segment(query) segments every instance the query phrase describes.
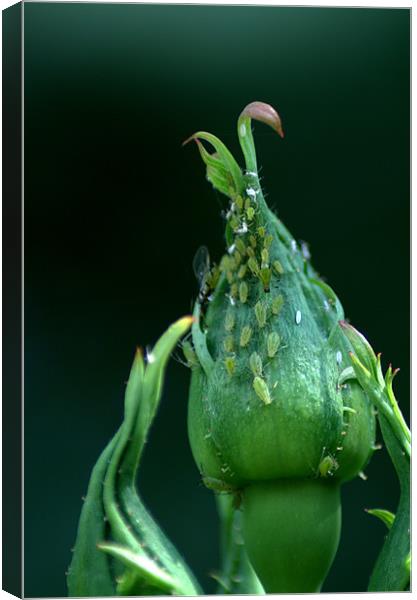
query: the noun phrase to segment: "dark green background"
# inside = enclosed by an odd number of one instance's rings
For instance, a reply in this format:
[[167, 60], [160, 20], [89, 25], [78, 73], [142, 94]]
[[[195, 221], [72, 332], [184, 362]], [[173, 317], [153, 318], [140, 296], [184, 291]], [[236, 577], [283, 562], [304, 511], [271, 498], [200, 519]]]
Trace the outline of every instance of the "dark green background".
[[[222, 200], [204, 180], [204, 170], [195, 146], [181, 147], [181, 141], [200, 128], [217, 134], [241, 161], [235, 130], [237, 116], [246, 103], [256, 99], [272, 103], [280, 112], [286, 133], [284, 142], [263, 125], [255, 125], [258, 154], [268, 198], [295, 237], [310, 241], [314, 263], [342, 299], [348, 316], [388, 361], [401, 368], [396, 387], [403, 411], [409, 415], [409, 10], [123, 5], [26, 3], [25, 7], [25, 542], [26, 596], [65, 596], [65, 575], [91, 467], [121, 420], [124, 388], [136, 344], [151, 344], [173, 320], [189, 312], [197, 290], [190, 263], [198, 246], [205, 243], [217, 260], [223, 248]], [[187, 370], [172, 360], [160, 411], [140, 471], [140, 488], [153, 513], [192, 566], [207, 591], [214, 591], [207, 574], [218, 565], [214, 498], [201, 484], [186, 439]], [[364, 591], [370, 571], [385, 533], [384, 526], [362, 511], [366, 507], [395, 508], [398, 487], [383, 450], [368, 468], [368, 482], [358, 480], [344, 487], [344, 521], [340, 548], [324, 591]]]

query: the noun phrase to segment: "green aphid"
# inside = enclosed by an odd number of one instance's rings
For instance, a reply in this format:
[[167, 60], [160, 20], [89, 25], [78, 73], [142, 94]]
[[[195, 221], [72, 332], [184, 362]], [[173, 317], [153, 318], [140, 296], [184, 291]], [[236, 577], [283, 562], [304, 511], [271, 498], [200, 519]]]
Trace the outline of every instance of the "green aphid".
[[253, 248], [252, 247], [248, 247], [247, 249], [247, 253], [250, 258], [255, 258], [255, 253]]
[[229, 376], [232, 376], [235, 370], [235, 358], [230, 356], [227, 356], [224, 360], [225, 367], [227, 372], [228, 372]]
[[273, 240], [273, 236], [271, 234], [267, 234], [264, 241], [264, 244], [266, 248], [270, 248], [271, 245]]
[[230, 225], [233, 231], [236, 231], [240, 226], [240, 222], [239, 218], [235, 215], [232, 215], [230, 218]]
[[241, 347], [245, 347], [248, 345], [252, 335], [252, 329], [251, 327], [246, 325], [247, 326], [244, 326], [241, 332], [240, 339], [240, 345]]
[[272, 311], [274, 315], [278, 315], [281, 310], [282, 306], [283, 306], [284, 300], [283, 296], [280, 293], [279, 295], [275, 296], [272, 302]]
[[264, 304], [260, 301], [258, 301], [254, 307], [255, 313], [256, 318], [259, 326], [261, 328], [265, 327], [267, 318], [267, 312], [265, 304]]
[[267, 383], [260, 377], [256, 376], [253, 381], [253, 387], [256, 393], [265, 405], [268, 405], [272, 403], [272, 401]]
[[249, 241], [253, 249], [255, 249], [257, 245], [257, 243], [256, 239], [254, 235], [250, 235], [249, 237]]
[[252, 221], [255, 215], [255, 211], [253, 207], [252, 208], [251, 206], [247, 208], [246, 211], [247, 220], [250, 222]]
[[246, 303], [248, 296], [248, 286], [245, 281], [243, 281], [240, 283], [239, 290], [239, 296], [240, 300], [242, 303]]
[[235, 203], [238, 210], [241, 211], [243, 208], [243, 203], [244, 205], [243, 198], [239, 195], [238, 195], [235, 200]]
[[242, 265], [241, 265], [237, 274], [237, 275], [239, 279], [243, 279], [247, 271], [247, 266], [248, 265], [244, 264]]
[[233, 329], [235, 325], [235, 315], [234, 311], [230, 308], [229, 308], [226, 313], [225, 322], [225, 330], [229, 332], [231, 332]]
[[276, 332], [272, 332], [268, 335], [267, 342], [267, 353], [269, 358], [273, 358], [277, 352], [280, 344], [280, 337]]
[[261, 268], [259, 275], [261, 281], [263, 285], [264, 291], [268, 292], [270, 288], [271, 272], [272, 271], [268, 268]]
[[220, 275], [220, 271], [219, 266], [215, 265], [210, 272], [207, 282], [211, 289], [215, 289], [216, 286], [218, 282]]
[[232, 336], [227, 336], [229, 337], [226, 337], [223, 343], [225, 351], [230, 353], [233, 352], [234, 348], [234, 340]]
[[235, 240], [235, 244], [237, 249], [240, 253], [242, 257], [245, 256], [246, 252], [246, 247], [242, 239], [240, 238], [238, 238]]
[[321, 461], [318, 468], [318, 473], [320, 477], [324, 477], [332, 476], [339, 466], [335, 458], [330, 455], [326, 455]]
[[226, 270], [226, 277], [229, 284], [233, 284], [234, 274], [232, 270], [228, 270], [227, 272]]
[[191, 343], [187, 340], [182, 342], [182, 350], [188, 366], [191, 368], [195, 368], [200, 366], [197, 356], [193, 348]]
[[250, 270], [253, 274], [253, 275], [258, 276], [259, 274], [259, 266], [257, 261], [254, 257], [250, 257], [247, 264]]
[[236, 268], [241, 264], [242, 258], [241, 254], [240, 254], [239, 250], [236, 249], [233, 254], [233, 257], [235, 262]]
[[236, 298], [238, 294], [238, 289], [239, 291], [238, 285], [235, 281], [230, 287], [230, 295], [232, 298]]
[[269, 252], [267, 248], [263, 248], [261, 252], [261, 256], [262, 266], [264, 268], [268, 266], [269, 262]]
[[251, 206], [251, 202], [250, 198], [247, 198], [245, 201], [245, 210], [247, 211]]
[[258, 353], [257, 352], [253, 352], [250, 357], [249, 360], [249, 365], [252, 372], [255, 377], [257, 376], [261, 377], [263, 368], [262, 360]]
[[233, 261], [229, 255], [225, 254], [222, 258], [220, 262], [219, 269], [222, 272], [227, 272], [228, 270], [232, 270], [233, 265]]
[[284, 269], [283, 269], [282, 265], [279, 260], [275, 260], [273, 264], [273, 266], [277, 274], [281, 275], [284, 273]]
[[257, 230], [259, 237], [264, 238], [266, 234], [266, 230], [264, 226], [259, 226]]

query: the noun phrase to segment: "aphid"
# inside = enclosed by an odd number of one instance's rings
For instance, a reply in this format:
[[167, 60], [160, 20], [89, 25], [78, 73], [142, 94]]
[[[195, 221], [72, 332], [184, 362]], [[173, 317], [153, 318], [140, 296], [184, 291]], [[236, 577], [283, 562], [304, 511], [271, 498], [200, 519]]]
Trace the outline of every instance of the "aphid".
[[264, 268], [268, 266], [269, 262], [269, 252], [267, 248], [263, 248], [261, 252], [262, 268]]
[[266, 234], [266, 230], [264, 226], [259, 226], [257, 232], [258, 230], [258, 235], [263, 238]]
[[296, 311], [295, 321], [298, 326], [301, 322], [302, 314], [301, 316], [301, 311], [299, 310]]
[[239, 290], [239, 296], [240, 300], [242, 303], [246, 303], [248, 296], [248, 286], [245, 281], [243, 281], [240, 283]]
[[239, 211], [241, 211], [243, 207], [243, 198], [239, 195], [238, 195], [235, 200], [236, 207], [237, 207]]
[[273, 358], [277, 352], [280, 344], [280, 337], [276, 332], [272, 332], [268, 335], [267, 342], [267, 353], [269, 358]]
[[273, 239], [273, 238], [272, 234], [267, 234], [269, 235], [266, 235], [264, 242], [265, 247], [268, 248], [271, 246]]
[[252, 208], [251, 206], [246, 209], [246, 215], [249, 222], [252, 221], [255, 215], [255, 211], [253, 207]]
[[269, 268], [261, 268], [259, 275], [265, 292], [269, 292], [270, 289], [271, 271]]
[[245, 264], [241, 265], [240, 267], [237, 275], [239, 279], [243, 279], [246, 273], [247, 269], [247, 265]]
[[261, 301], [258, 301], [255, 306], [254, 309], [255, 310], [255, 314], [259, 327], [262, 328], [266, 325], [267, 314], [266, 307]]
[[259, 274], [259, 267], [258, 263], [254, 257], [250, 257], [247, 264], [252, 273], [256, 276], [260, 275]]
[[272, 401], [267, 383], [260, 377], [256, 376], [253, 381], [253, 387], [256, 393], [265, 405], [268, 405], [272, 403]]
[[238, 285], [236, 282], [232, 284], [230, 288], [230, 294], [232, 298], [236, 298], [238, 294]]
[[252, 329], [251, 327], [246, 325], [247, 326], [244, 326], [241, 332], [240, 339], [240, 346], [245, 348], [248, 344], [251, 338], [252, 334]]
[[249, 360], [249, 365], [254, 376], [261, 376], [262, 374], [262, 369], [263, 367], [261, 358], [257, 352], [253, 352], [250, 357]]
[[230, 220], [230, 227], [231, 227], [233, 231], [237, 231], [238, 227], [239, 229], [240, 223], [239, 218], [235, 215], [233, 215]]
[[282, 265], [279, 260], [275, 260], [273, 264], [273, 266], [277, 274], [281, 275], [284, 273], [284, 269], [283, 269]]
[[282, 307], [284, 302], [284, 297], [280, 294], [276, 296], [275, 296], [272, 302], [272, 312], [276, 315], [278, 315]]
[[249, 241], [253, 249], [255, 249], [257, 245], [257, 243], [256, 239], [254, 235], [250, 235], [249, 237]]
[[329, 454], [324, 457], [321, 461], [318, 467], [318, 473], [320, 477], [324, 477], [333, 476], [339, 465], [334, 457]]
[[235, 244], [237, 249], [240, 253], [242, 257], [245, 256], [246, 252], [246, 247], [242, 239], [241, 238], [237, 238], [235, 242]]
[[195, 368], [199, 366], [200, 366], [197, 356], [193, 348], [191, 343], [187, 340], [185, 340], [184, 342], [183, 340], [181, 347], [188, 366], [191, 368]]
[[235, 323], [235, 314], [233, 310], [229, 308], [226, 313], [225, 322], [225, 330], [229, 332], [233, 330]]
[[247, 253], [250, 258], [255, 258], [255, 253], [253, 248], [252, 247], [248, 247], [247, 249]]
[[194, 257], [193, 262], [193, 270], [198, 282], [199, 286], [198, 302], [201, 304], [204, 304], [210, 292], [210, 287], [208, 283], [208, 276], [210, 269], [210, 259], [208, 250], [206, 246], [201, 246], [197, 251]]
[[240, 250], [235, 250], [233, 256], [235, 263], [235, 264], [237, 268], [240, 264], [242, 260], [242, 257], [239, 251]]
[[225, 367], [230, 377], [231, 376], [232, 376], [234, 372], [235, 368], [235, 358], [230, 356], [227, 356], [224, 360]]
[[233, 352], [234, 348], [234, 341], [232, 336], [227, 336], [229, 337], [226, 337], [223, 343], [225, 351], [230, 353]]
[[234, 278], [234, 274], [233, 271], [229, 270], [227, 270], [226, 273], [226, 277], [229, 284], [232, 284]]

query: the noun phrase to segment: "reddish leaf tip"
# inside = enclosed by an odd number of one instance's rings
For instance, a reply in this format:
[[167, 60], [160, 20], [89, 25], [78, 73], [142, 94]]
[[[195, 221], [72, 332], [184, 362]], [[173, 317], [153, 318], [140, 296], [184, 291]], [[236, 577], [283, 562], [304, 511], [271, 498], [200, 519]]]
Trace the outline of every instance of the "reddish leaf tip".
[[282, 138], [284, 138], [284, 132], [283, 130], [280, 116], [274, 108], [268, 104], [258, 101], [253, 101], [245, 107], [240, 115], [239, 119], [247, 117], [264, 123], [272, 127], [278, 134]]

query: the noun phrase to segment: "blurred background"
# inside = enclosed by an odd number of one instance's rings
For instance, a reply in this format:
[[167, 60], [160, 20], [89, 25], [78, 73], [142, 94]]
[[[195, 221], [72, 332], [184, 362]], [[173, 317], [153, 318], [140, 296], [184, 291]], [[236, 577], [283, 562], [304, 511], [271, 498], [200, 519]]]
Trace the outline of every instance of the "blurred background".
[[[402, 411], [409, 416], [409, 241], [409, 75], [409, 10], [369, 9], [27, 3], [25, 9], [25, 596], [66, 596], [65, 575], [92, 466], [121, 421], [124, 389], [136, 345], [152, 345], [171, 322], [190, 311], [198, 289], [192, 270], [192, 259], [200, 244], [207, 245], [214, 260], [222, 255], [224, 199], [205, 181], [203, 165], [194, 144], [181, 148], [182, 141], [200, 128], [218, 135], [242, 163], [236, 132], [236, 119], [247, 102], [262, 99], [279, 110], [286, 134], [284, 141], [262, 124], [253, 125], [266, 197], [295, 237], [309, 242], [314, 264], [340, 297], [348, 317], [383, 355], [383, 361], [401, 367], [395, 386]], [[188, 561], [208, 594], [216, 588], [208, 573], [218, 567], [218, 543], [214, 497], [202, 485], [190, 452], [185, 428], [189, 371], [173, 359], [168, 370], [163, 398], [141, 466], [139, 488], [152, 513]], [[397, 508], [398, 488], [391, 464], [382, 449], [367, 468], [368, 481], [357, 480], [343, 487], [343, 539], [325, 587], [326, 592], [363, 592], [386, 531], [381, 523], [364, 512], [365, 507]]]

